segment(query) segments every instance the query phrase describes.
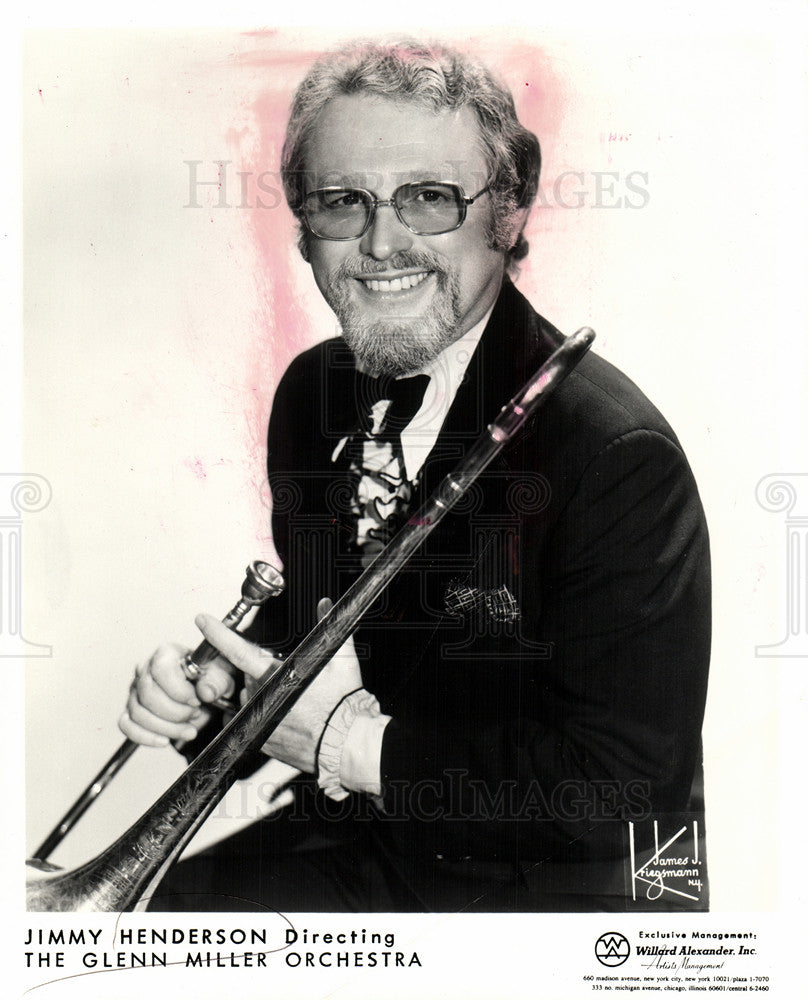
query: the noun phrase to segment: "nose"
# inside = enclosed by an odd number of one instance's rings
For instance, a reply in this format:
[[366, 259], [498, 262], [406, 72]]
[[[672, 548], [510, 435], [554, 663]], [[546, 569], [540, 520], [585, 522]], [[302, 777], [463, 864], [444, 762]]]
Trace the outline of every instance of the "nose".
[[372, 224], [362, 238], [360, 244], [360, 252], [379, 260], [385, 260], [399, 252], [409, 250], [413, 244], [413, 234], [399, 220], [393, 207], [389, 205], [380, 205], [376, 209]]

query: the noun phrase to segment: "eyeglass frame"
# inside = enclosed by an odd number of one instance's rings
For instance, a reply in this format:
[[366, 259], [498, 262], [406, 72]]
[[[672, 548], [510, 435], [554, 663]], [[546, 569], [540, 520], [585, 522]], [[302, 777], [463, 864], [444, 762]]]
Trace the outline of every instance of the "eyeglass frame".
[[[467, 198], [462, 185], [453, 181], [423, 181], [407, 182], [397, 187], [389, 199], [378, 199], [374, 193], [364, 188], [336, 185], [315, 189], [305, 194], [298, 209], [309, 232], [316, 238], [330, 241], [343, 242], [362, 238], [373, 224], [378, 207], [393, 207], [399, 222], [415, 235], [426, 236], [436, 236], [455, 231], [461, 227], [466, 220], [468, 207], [483, 195], [491, 190], [491, 180], [473, 196]], [[396, 195], [403, 189], [420, 185], [440, 185], [450, 187], [458, 193], [458, 207], [460, 211], [460, 217], [456, 225], [436, 233], [425, 233], [417, 231], [402, 218], [400, 209], [395, 200]], [[345, 236], [335, 237], [323, 236], [313, 230], [305, 211], [305, 201], [313, 195], [338, 191], [348, 191], [367, 196], [369, 203], [366, 222], [362, 231], [355, 236]]]

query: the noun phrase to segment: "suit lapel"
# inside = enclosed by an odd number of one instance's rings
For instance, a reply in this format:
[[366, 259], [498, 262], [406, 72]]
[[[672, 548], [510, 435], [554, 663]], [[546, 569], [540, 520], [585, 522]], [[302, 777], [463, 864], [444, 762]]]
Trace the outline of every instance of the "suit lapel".
[[[498, 413], [561, 342], [561, 335], [533, 311], [528, 302], [506, 277], [499, 297], [444, 423], [435, 445], [425, 464], [416, 498], [417, 502], [430, 495], [442, 478], [450, 472], [458, 461]], [[498, 459], [493, 468], [507, 468], [507, 453]]]

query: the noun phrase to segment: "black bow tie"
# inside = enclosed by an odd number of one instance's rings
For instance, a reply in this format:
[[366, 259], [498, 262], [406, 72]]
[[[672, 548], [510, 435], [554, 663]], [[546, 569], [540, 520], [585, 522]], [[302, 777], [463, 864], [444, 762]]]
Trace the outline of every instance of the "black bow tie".
[[398, 379], [387, 376], [376, 378], [357, 371], [354, 386], [356, 407], [364, 426], [369, 426], [371, 409], [379, 400], [390, 400], [390, 405], [384, 419], [383, 433], [399, 432], [407, 426], [420, 408], [430, 379], [428, 375], [419, 375]]

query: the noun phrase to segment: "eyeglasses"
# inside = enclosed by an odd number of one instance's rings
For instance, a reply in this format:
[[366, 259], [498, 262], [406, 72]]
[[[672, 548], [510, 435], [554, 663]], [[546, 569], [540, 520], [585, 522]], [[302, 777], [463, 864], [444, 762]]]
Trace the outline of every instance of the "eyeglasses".
[[438, 235], [458, 229], [465, 220], [468, 207], [489, 190], [488, 184], [472, 197], [466, 197], [461, 186], [450, 182], [425, 181], [404, 184], [397, 188], [390, 199], [380, 200], [372, 193], [360, 188], [326, 187], [312, 191], [305, 196], [301, 205], [301, 211], [307, 227], [314, 236], [329, 240], [349, 240], [361, 238], [372, 225], [377, 208], [387, 206], [394, 208], [398, 220], [416, 235]]

